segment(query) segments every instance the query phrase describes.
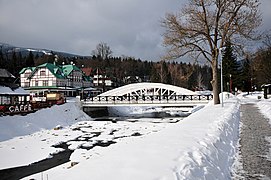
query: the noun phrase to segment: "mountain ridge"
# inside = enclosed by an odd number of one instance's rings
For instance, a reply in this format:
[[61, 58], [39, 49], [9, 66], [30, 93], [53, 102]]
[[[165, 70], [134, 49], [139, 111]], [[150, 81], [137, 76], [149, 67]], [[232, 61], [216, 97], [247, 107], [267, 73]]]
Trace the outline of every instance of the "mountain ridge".
[[4, 55], [8, 55], [13, 53], [13, 52], [17, 53], [21, 53], [23, 57], [27, 56], [31, 50], [34, 55], [34, 56], [38, 54], [39, 56], [46, 55], [52, 55], [52, 54], [56, 55], [70, 58], [75, 57], [87, 57], [85, 56], [79, 55], [66, 52], [52, 50], [44, 48], [39, 48], [21, 47], [17, 46], [2, 42], [0, 42], [0, 50]]

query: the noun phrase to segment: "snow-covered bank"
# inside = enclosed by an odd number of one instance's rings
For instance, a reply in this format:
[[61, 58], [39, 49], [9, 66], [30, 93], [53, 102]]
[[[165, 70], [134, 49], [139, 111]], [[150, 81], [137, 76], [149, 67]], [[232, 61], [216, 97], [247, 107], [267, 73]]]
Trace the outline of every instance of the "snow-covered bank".
[[25, 116], [18, 115], [10, 116], [0, 116], [0, 141], [7, 140], [18, 136], [22, 136], [34, 133], [43, 129], [52, 129], [58, 125], [62, 126], [66, 126], [71, 125], [77, 122], [77, 121], [90, 119], [90, 117], [81, 111], [77, 105], [73, 102], [69, 102], [62, 105], [55, 105], [50, 108], [42, 109], [34, 113], [28, 114]]
[[269, 123], [271, 126], [271, 99], [266, 99], [262, 100], [259, 102], [257, 104], [262, 114], [263, 114], [269, 119]]
[[[190, 135], [196, 137], [195, 141], [195, 145], [189, 148], [189, 150], [179, 157], [179, 162], [175, 169], [176, 173], [177, 179], [230, 179], [231, 175], [231, 167], [233, 162], [237, 144], [238, 138], [239, 129], [240, 113], [239, 107], [240, 105], [237, 99], [231, 99], [226, 101], [223, 108], [219, 105], [211, 105], [185, 119], [188, 122], [193, 123], [195, 127], [189, 127], [195, 132]], [[189, 126], [188, 124], [185, 125]]]
[[[238, 138], [239, 122], [240, 118], [239, 103], [237, 99], [230, 99], [225, 101], [224, 108], [219, 105], [209, 105], [176, 124], [167, 124], [160, 131], [155, 130], [150, 133], [143, 136], [138, 136], [122, 139], [118, 139], [118, 142], [108, 147], [96, 147], [90, 150], [80, 149], [76, 149], [74, 153], [71, 157], [71, 161], [78, 162], [78, 164], [70, 169], [70, 162], [44, 172], [42, 173], [51, 179], [115, 179], [122, 180], [123, 179], [137, 180], [162, 179], [166, 180], [177, 179], [231, 179], [231, 167]], [[40, 179], [40, 174], [31, 176], [31, 178]], [[118, 121], [113, 127], [119, 129]], [[108, 139], [108, 134], [106, 135], [100, 138]], [[150, 123], [149, 128], [153, 128]]]

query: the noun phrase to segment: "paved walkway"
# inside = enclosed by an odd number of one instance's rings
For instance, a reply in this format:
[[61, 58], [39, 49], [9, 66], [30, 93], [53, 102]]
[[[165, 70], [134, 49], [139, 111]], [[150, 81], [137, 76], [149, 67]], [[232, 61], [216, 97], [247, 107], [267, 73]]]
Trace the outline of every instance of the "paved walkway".
[[241, 125], [240, 143], [240, 151], [241, 157], [240, 162], [242, 163], [244, 172], [239, 172], [240, 177], [236, 179], [257, 179], [266, 180], [271, 179], [271, 161], [267, 159], [267, 155], [269, 151], [270, 145], [266, 138], [271, 136], [271, 126], [266, 118], [261, 114], [259, 110], [255, 104], [242, 104], [241, 107], [241, 120], [242, 126]]

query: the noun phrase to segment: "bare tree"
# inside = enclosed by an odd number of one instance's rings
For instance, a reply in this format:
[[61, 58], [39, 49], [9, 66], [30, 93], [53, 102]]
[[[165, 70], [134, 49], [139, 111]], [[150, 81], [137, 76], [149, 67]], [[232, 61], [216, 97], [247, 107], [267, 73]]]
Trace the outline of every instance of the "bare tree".
[[96, 47], [96, 49], [92, 51], [92, 55], [102, 58], [104, 60], [110, 57], [112, 54], [113, 53], [110, 48], [106, 43], [103, 42], [99, 43]]
[[271, 32], [270, 32], [266, 34], [263, 42], [266, 47], [267, 45], [267, 48], [271, 49]]
[[164, 43], [167, 48], [168, 46], [168, 52], [164, 58], [167, 59], [175, 59], [190, 54], [197, 58], [201, 57], [205, 58], [207, 62], [209, 62], [212, 68], [212, 73], [213, 75], [211, 83], [213, 88], [214, 98], [214, 103], [219, 105], [218, 74], [218, 60], [220, 49], [225, 46], [226, 40], [230, 39], [232, 44], [241, 48], [244, 43], [242, 40], [247, 39], [254, 39], [256, 35], [255, 29], [261, 25], [261, 17], [259, 11], [259, 0], [189, 0], [188, 4], [182, 8], [180, 12], [176, 14], [167, 14], [161, 25], [166, 29], [164, 36]]

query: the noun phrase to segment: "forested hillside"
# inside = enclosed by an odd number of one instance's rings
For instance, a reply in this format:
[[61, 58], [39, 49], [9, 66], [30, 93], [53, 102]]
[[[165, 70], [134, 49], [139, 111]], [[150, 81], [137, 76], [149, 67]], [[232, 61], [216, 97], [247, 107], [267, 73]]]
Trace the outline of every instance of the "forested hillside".
[[[93, 72], [89, 75], [94, 75], [97, 68], [105, 75], [116, 81], [119, 86], [132, 82], [124, 79], [130, 77], [139, 77], [144, 82], [158, 82], [175, 85], [193, 90], [207, 89], [211, 91], [211, 84], [212, 72], [210, 67], [206, 65], [201, 65], [193, 63], [186, 63], [179, 61], [163, 61], [155, 62], [138, 59], [131, 57], [117, 57], [109, 56], [105, 58], [96, 55], [88, 56], [65, 56], [65, 54], [54, 53], [52, 50], [50, 53], [38, 53], [34, 51], [29, 51], [23, 53], [19, 51], [10, 51], [6, 52], [0, 49], [0, 67], [8, 70], [17, 77], [19, 77], [19, 72], [23, 67], [28, 67], [37, 66], [46, 62], [53, 63], [60, 65], [73, 63], [80, 68], [89, 68]], [[239, 89], [244, 91], [259, 90], [262, 84], [271, 83], [270, 74], [270, 56], [271, 48], [268, 46], [260, 49], [254, 54], [241, 61], [237, 61], [237, 57], [233, 54], [230, 43], [223, 54], [223, 70], [224, 90], [229, 91], [231, 83], [232, 90]], [[18, 78], [16, 83], [20, 83]]]

